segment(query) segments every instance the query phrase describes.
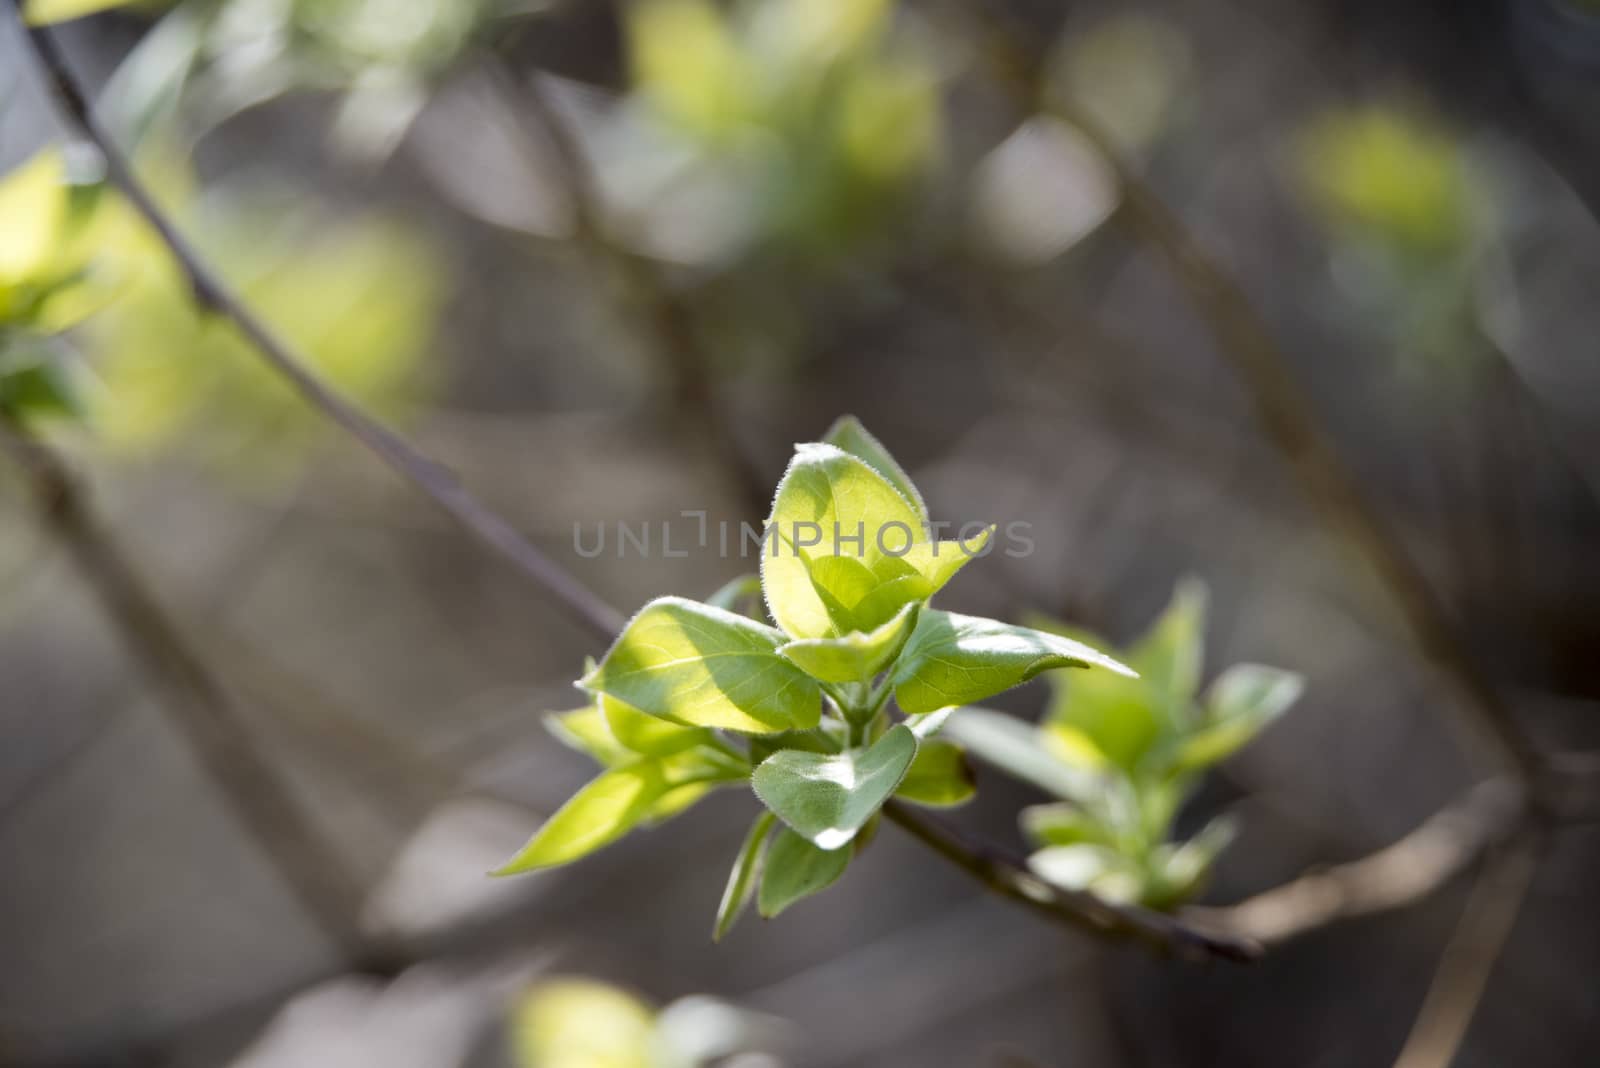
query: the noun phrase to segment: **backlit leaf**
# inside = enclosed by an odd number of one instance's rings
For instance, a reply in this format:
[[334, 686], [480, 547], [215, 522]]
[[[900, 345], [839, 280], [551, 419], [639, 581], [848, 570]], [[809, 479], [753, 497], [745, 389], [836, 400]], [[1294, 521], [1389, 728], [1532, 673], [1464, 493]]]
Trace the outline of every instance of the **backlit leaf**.
[[836, 850], [846, 845], [894, 792], [913, 762], [919, 743], [907, 726], [898, 723], [867, 749], [829, 755], [790, 750], [777, 752], [757, 766], [750, 780], [757, 795], [789, 827], [824, 850]]

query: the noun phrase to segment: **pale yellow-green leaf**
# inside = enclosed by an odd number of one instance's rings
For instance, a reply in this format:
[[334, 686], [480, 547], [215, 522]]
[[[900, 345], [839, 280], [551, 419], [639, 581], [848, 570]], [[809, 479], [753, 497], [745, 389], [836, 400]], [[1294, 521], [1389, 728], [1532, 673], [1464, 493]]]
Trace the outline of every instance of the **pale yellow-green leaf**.
[[75, 19], [127, 4], [131, 0], [27, 0], [23, 6], [24, 20], [29, 26], [41, 26]]
[[667, 597], [650, 602], [631, 620], [599, 665], [579, 682], [585, 689], [621, 700], [650, 715], [680, 723], [752, 733], [814, 728], [820, 720], [820, 690], [816, 682], [776, 651], [783, 638], [779, 632], [741, 616], [681, 598]]
[[922, 742], [910, 767], [895, 793], [897, 798], [928, 807], [954, 807], [969, 801], [976, 793], [975, 778], [962, 749], [953, 743], [941, 740]]
[[852, 632], [836, 638], [803, 639], [789, 642], [779, 648], [779, 652], [813, 677], [826, 682], [839, 683], [868, 680], [886, 668], [901, 648], [914, 627], [918, 608], [917, 604], [907, 604], [890, 620], [871, 632]]
[[657, 1068], [654, 1053], [655, 1014], [647, 1005], [618, 988], [588, 979], [562, 978], [543, 981], [528, 991], [514, 1006], [511, 1022], [512, 1047], [521, 1068]]

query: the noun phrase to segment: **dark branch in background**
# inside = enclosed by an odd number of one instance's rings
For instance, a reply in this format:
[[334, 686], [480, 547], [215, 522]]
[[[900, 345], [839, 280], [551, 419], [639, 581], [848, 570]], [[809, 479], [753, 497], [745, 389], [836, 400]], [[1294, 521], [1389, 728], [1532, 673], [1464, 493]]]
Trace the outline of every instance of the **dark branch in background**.
[[1232, 933], [1270, 947], [1331, 923], [1412, 905], [1439, 890], [1520, 830], [1526, 811], [1524, 789], [1502, 778], [1478, 785], [1393, 844], [1356, 861], [1308, 873], [1288, 883], [1227, 907], [1192, 907], [1182, 914], [1198, 926]]
[[1222, 959], [1241, 962], [1253, 961], [1261, 955], [1261, 946], [1249, 937], [1223, 931], [1214, 932], [1189, 925], [1174, 916], [1136, 906], [1115, 904], [1088, 892], [1066, 890], [1047, 883], [1030, 873], [1020, 860], [1001, 854], [988, 844], [966, 841], [955, 829], [892, 799], [883, 808], [884, 815], [925, 845], [1002, 896], [1011, 899], [1052, 920], [1072, 925], [1109, 939], [1136, 942], [1159, 954], [1189, 960]]
[[204, 770], [247, 832], [255, 839], [304, 909], [324, 933], [362, 962], [371, 956], [357, 925], [363, 891], [347, 873], [342, 856], [323, 838], [244, 727], [227, 691], [195, 652], [125, 557], [85, 507], [81, 489], [60, 457], [47, 446], [24, 438], [0, 420], [0, 451], [15, 464], [25, 479], [41, 524], [67, 549], [85, 581], [129, 647], [171, 698], [165, 707]]
[[[479, 502], [451, 473], [364, 412], [325, 382], [233, 293], [196, 252], [154, 200], [96, 117], [49, 30], [23, 25], [55, 102], [74, 128], [97, 147], [104, 160], [108, 178], [158, 235], [186, 276], [198, 307], [232, 323], [259, 353], [311, 405], [372, 451], [379, 459], [455, 519], [476, 538], [493, 548], [563, 603], [596, 634], [608, 637], [622, 627], [623, 618], [530, 542], [505, 519]], [[12, 0], [20, 24], [22, 0]]]
[[[673, 410], [699, 424], [693, 428], [704, 435], [713, 460], [717, 462], [743, 505], [764, 516], [771, 499], [766, 485], [741, 458], [742, 454], [726, 414], [717, 396], [707, 356], [697, 335], [693, 311], [656, 262], [619, 244], [608, 228], [602, 187], [589, 157], [537, 78], [528, 80], [498, 51], [485, 51], [486, 66], [517, 122], [519, 139], [530, 151], [537, 143], [549, 144], [557, 164], [558, 177], [572, 207], [576, 236], [600, 275], [614, 278], [623, 302], [631, 305], [643, 321], [659, 358], [668, 365], [674, 389]], [[543, 159], [531, 160], [538, 167]]]

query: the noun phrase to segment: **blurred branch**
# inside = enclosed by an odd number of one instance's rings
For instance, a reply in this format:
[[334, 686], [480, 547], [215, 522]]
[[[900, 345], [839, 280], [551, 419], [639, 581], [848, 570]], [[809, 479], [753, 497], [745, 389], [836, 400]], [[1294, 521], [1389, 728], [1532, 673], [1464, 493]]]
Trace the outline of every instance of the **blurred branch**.
[[304, 815], [281, 776], [259, 752], [241, 723], [229, 695], [171, 620], [124, 555], [89, 512], [80, 487], [60, 456], [46, 445], [20, 436], [11, 426], [0, 421], [0, 451], [24, 473], [41, 524], [67, 549], [102, 608], [118, 627], [125, 642], [172, 698], [166, 707], [207, 775], [313, 920], [342, 947], [360, 955], [364, 944], [357, 925], [362, 892], [346, 871], [341, 857]]
[[745, 463], [724, 410], [718, 400], [706, 357], [696, 333], [693, 311], [654, 261], [619, 244], [608, 230], [603, 191], [592, 161], [536, 76], [526, 80], [501, 52], [485, 50], [488, 71], [517, 121], [519, 141], [528, 148], [541, 143], [550, 145], [564, 190], [572, 208], [576, 235], [599, 273], [617, 278], [624, 302], [635, 305], [651, 336], [658, 355], [668, 366], [674, 387], [674, 410], [692, 417], [740, 500], [757, 515], [764, 515], [770, 503], [767, 487]]
[[1171, 916], [1136, 906], [1116, 904], [1089, 893], [1056, 888], [1033, 876], [1020, 861], [1003, 855], [988, 844], [966, 841], [956, 830], [895, 800], [882, 809], [886, 817], [945, 859], [963, 869], [995, 893], [1019, 903], [1056, 922], [1072, 925], [1109, 939], [1137, 942], [1159, 954], [1191, 960], [1221, 959], [1247, 963], [1259, 957], [1262, 948], [1251, 939], [1228, 932], [1212, 932], [1190, 926]]
[[[154, 230], [186, 276], [198, 308], [231, 322], [262, 358], [308, 402], [375, 454], [380, 460], [435, 503], [484, 544], [490, 546], [561, 601], [596, 634], [609, 636], [621, 627], [622, 617], [555, 563], [498, 514], [485, 507], [448, 472], [387, 427], [373, 419], [312, 372], [306, 360], [287, 345], [233, 293], [185, 239], [155, 201], [92, 112], [87, 99], [48, 30], [23, 24], [23, 29], [46, 76], [47, 87], [68, 122], [101, 151], [109, 179]], [[12, 0], [20, 24], [22, 0]]]
[[1273, 946], [1333, 922], [1405, 907], [1421, 900], [1448, 884], [1487, 852], [1510, 839], [1521, 826], [1526, 812], [1525, 790], [1507, 779], [1496, 779], [1479, 784], [1393, 844], [1356, 861], [1312, 872], [1232, 906], [1190, 908], [1183, 914], [1197, 924]]
[[1512, 712], [1476, 659], [1457, 638], [1447, 613], [1424, 576], [1361, 493], [1357, 479], [1322, 432], [1316, 410], [1294, 378], [1290, 364], [1240, 285], [1201, 246], [1178, 216], [1137, 175], [1106, 128], [1068, 100], [1041, 99], [1033, 52], [994, 18], [971, 30], [994, 74], [1020, 107], [1050, 111], [1079, 129], [1110, 164], [1124, 193], [1124, 214], [1165, 261], [1217, 338], [1218, 348], [1247, 388], [1265, 432], [1286, 458], [1310, 498], [1349, 545], [1359, 554], [1389, 593], [1422, 652], [1458, 694], [1463, 721], [1504, 766], [1527, 781], [1534, 781], [1540, 760], [1523, 735]]
[[1540, 849], [1539, 835], [1530, 836], [1513, 844], [1482, 873], [1474, 887], [1456, 929], [1442, 954], [1433, 980], [1405, 1044], [1396, 1061], [1395, 1068], [1448, 1068], [1455, 1060], [1494, 967], [1507, 942], [1534, 875]]

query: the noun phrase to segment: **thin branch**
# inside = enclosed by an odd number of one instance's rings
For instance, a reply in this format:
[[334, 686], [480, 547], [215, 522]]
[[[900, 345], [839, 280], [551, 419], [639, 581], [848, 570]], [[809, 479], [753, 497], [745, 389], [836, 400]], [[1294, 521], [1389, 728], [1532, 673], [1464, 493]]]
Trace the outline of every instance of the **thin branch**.
[[25, 476], [40, 522], [70, 554], [89, 587], [134, 654], [171, 696], [166, 708], [204, 770], [248, 833], [254, 838], [313, 921], [346, 950], [364, 956], [365, 942], [357, 926], [363, 891], [346, 871], [343, 859], [305, 815], [274, 767], [258, 752], [225, 689], [193, 649], [115, 543], [88, 512], [80, 487], [59, 455], [44, 444], [24, 438], [0, 422], [0, 450]]
[[1434, 977], [1405, 1044], [1396, 1061], [1395, 1068], [1448, 1068], [1455, 1060], [1495, 966], [1505, 946], [1532, 881], [1541, 849], [1538, 834], [1517, 841], [1478, 878], [1456, 929], [1443, 952]]
[[[445, 469], [320, 379], [302, 356], [294, 351], [238, 298], [181, 234], [152, 197], [94, 114], [49, 30], [23, 25], [56, 104], [72, 126], [97, 147], [105, 162], [107, 176], [157, 234], [187, 278], [198, 307], [232, 323], [258, 354], [308, 402], [357, 440], [485, 544], [497, 551], [566, 606], [596, 634], [608, 636], [622, 627], [622, 617], [524, 537], [513, 525], [478, 501]], [[12, 0], [20, 21], [22, 0]]]
[[1522, 827], [1526, 809], [1523, 790], [1505, 778], [1483, 782], [1389, 846], [1356, 861], [1308, 873], [1288, 883], [1227, 907], [1193, 907], [1182, 914], [1196, 925], [1250, 939], [1270, 947], [1334, 922], [1405, 907], [1421, 900], [1447, 885], [1486, 853], [1510, 839]]
[[932, 850], [975, 878], [991, 891], [1023, 905], [1054, 922], [1074, 926], [1104, 938], [1136, 942], [1162, 955], [1191, 960], [1223, 959], [1240, 963], [1259, 958], [1262, 948], [1250, 938], [1193, 927], [1172, 916], [1136, 906], [1114, 904], [1090, 893], [1053, 887], [1033, 875], [1017, 859], [1005, 856], [986, 844], [967, 841], [954, 828], [892, 800], [883, 809], [885, 816]]
[[1049, 110], [1077, 127], [1112, 166], [1124, 195], [1124, 213], [1165, 261], [1217, 338], [1218, 348], [1247, 387], [1263, 429], [1285, 457], [1309, 497], [1374, 573], [1398, 608], [1423, 655], [1453, 687], [1473, 739], [1488, 748], [1507, 769], [1532, 783], [1541, 762], [1521, 731], [1513, 712], [1475, 658], [1463, 645], [1427, 579], [1360, 492], [1358, 481], [1320, 429], [1320, 420], [1253, 304], [1230, 274], [1207, 254], [1179, 217], [1142, 181], [1102, 124], [1066, 100], [1039, 100], [1031, 53], [1012, 35], [987, 23], [980, 32], [991, 69], [1021, 107]]

